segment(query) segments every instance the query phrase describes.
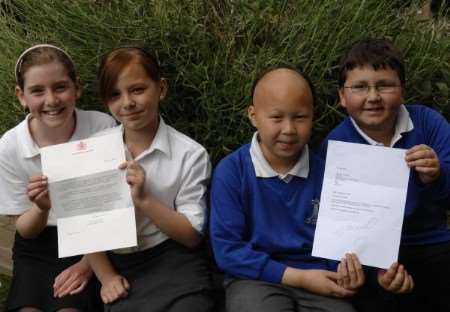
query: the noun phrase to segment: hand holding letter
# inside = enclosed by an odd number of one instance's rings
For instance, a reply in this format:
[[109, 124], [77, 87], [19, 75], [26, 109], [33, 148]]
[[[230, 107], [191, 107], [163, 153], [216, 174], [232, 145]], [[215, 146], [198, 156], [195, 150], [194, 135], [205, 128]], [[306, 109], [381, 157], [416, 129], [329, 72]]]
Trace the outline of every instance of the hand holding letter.
[[31, 202], [35, 203], [38, 208], [43, 211], [48, 211], [51, 207], [48, 190], [48, 180], [46, 176], [40, 175], [30, 176], [27, 187], [27, 195]]
[[337, 269], [338, 277], [337, 284], [342, 287], [349, 290], [356, 290], [360, 288], [364, 284], [365, 280], [365, 275], [361, 265], [358, 258], [355, 254], [346, 254], [339, 264]]
[[408, 167], [414, 168], [417, 172], [422, 183], [427, 184], [432, 182], [438, 178], [440, 174], [440, 163], [436, 153], [432, 148], [424, 144], [420, 144], [413, 147], [406, 152], [406, 160]]
[[389, 269], [387, 270], [380, 269], [378, 272], [378, 282], [381, 287], [390, 292], [398, 294], [411, 292], [413, 290], [414, 286], [413, 278], [407, 272], [403, 265], [396, 262], [391, 265]]
[[126, 176], [127, 182], [130, 186], [132, 199], [135, 207], [140, 208], [141, 204], [144, 200], [146, 195], [144, 191], [145, 176], [145, 172], [141, 165], [136, 161], [128, 161], [120, 165], [119, 169], [126, 169], [127, 171]]

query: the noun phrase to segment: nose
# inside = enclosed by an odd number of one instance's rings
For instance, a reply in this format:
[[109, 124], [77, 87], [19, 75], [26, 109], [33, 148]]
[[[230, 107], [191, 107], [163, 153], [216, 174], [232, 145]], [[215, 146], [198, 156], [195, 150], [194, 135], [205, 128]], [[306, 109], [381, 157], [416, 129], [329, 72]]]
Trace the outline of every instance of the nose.
[[296, 128], [293, 120], [288, 119], [283, 122], [282, 134], [295, 134], [296, 132]]
[[47, 91], [45, 97], [45, 104], [48, 105], [52, 106], [58, 104], [58, 99], [56, 95], [55, 95], [53, 91]]
[[378, 100], [380, 98], [380, 94], [376, 87], [374, 86], [370, 86], [367, 95], [369, 100]]
[[136, 105], [136, 104], [134, 100], [130, 95], [124, 94], [123, 99], [123, 105], [124, 109], [128, 109], [126, 110], [133, 109]]

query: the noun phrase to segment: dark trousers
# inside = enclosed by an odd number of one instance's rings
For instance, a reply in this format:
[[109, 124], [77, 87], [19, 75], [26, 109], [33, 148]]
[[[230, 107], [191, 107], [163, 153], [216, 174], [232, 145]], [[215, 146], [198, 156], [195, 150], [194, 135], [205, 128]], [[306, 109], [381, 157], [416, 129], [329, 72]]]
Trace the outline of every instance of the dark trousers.
[[414, 279], [415, 286], [412, 292], [408, 294], [392, 294], [382, 289], [378, 284], [376, 279], [377, 269], [371, 269], [367, 270], [367, 282], [364, 286], [352, 300], [355, 306], [359, 312], [421, 312], [425, 311], [442, 312], [450, 312], [450, 241], [445, 243], [417, 246], [403, 246], [400, 248], [399, 263], [403, 264], [408, 272]]

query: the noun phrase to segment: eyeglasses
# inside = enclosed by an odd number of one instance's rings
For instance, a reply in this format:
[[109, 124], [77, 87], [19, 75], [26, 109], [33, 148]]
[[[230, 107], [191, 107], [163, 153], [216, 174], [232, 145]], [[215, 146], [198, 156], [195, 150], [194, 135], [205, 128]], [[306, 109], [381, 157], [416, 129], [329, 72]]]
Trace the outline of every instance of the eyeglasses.
[[350, 89], [351, 92], [355, 94], [363, 95], [367, 95], [370, 91], [371, 88], [374, 88], [376, 92], [383, 94], [393, 93], [394, 92], [401, 86], [397, 84], [386, 84], [382, 83], [384, 84], [377, 84], [373, 86], [369, 85], [360, 84], [349, 86], [344, 86], [344, 88]]

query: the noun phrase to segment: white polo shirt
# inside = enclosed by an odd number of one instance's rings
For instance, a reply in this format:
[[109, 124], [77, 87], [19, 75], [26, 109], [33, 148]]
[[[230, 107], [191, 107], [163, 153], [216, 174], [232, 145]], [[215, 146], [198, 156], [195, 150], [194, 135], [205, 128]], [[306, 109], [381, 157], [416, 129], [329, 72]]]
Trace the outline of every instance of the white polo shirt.
[[267, 161], [263, 154], [259, 143], [258, 138], [257, 132], [255, 132], [252, 139], [250, 149], [250, 154], [253, 165], [255, 169], [256, 177], [268, 178], [273, 177], [277, 177], [287, 183], [291, 180], [293, 176], [307, 178], [309, 173], [309, 150], [308, 145], [305, 145], [298, 160], [294, 166], [285, 174], [280, 174], [275, 171], [270, 165]]
[[[31, 115], [27, 115], [25, 119], [15, 127], [4, 133], [0, 140], [0, 214], [5, 215], [20, 215], [30, 208], [31, 204], [26, 193], [26, 189], [30, 176], [42, 174], [41, 164], [40, 149], [33, 139], [29, 130], [28, 123]], [[76, 127], [74, 133], [69, 141], [84, 139], [99, 131], [115, 126], [116, 124], [115, 120], [107, 114], [95, 111], [85, 111], [76, 109]], [[51, 209], [47, 225], [56, 225], [56, 217]]]
[[[144, 190], [151, 193], [161, 202], [168, 207], [184, 215], [198, 232], [202, 234], [206, 216], [206, 201], [207, 187], [211, 173], [211, 166], [208, 154], [205, 148], [189, 137], [169, 126], [160, 118], [158, 130], [150, 146], [134, 159], [144, 168], [146, 174]], [[138, 245], [135, 247], [113, 250], [117, 253], [130, 253], [150, 248], [168, 239], [167, 235], [160, 231], [148, 217], [136, 209], [136, 217]], [[119, 130], [123, 132], [123, 126], [121, 125], [113, 129], [109, 129], [99, 134], [104, 134]], [[126, 150], [127, 159], [132, 159], [131, 154]]]

